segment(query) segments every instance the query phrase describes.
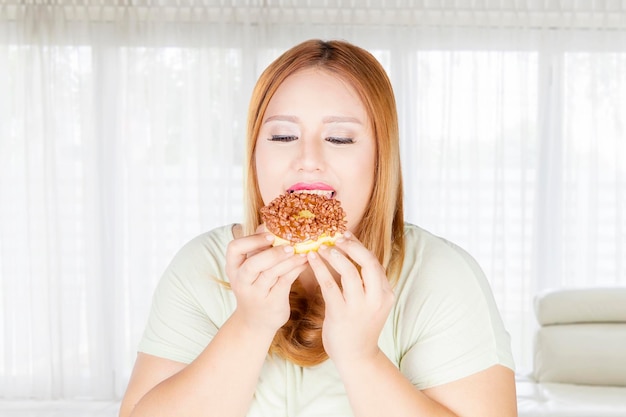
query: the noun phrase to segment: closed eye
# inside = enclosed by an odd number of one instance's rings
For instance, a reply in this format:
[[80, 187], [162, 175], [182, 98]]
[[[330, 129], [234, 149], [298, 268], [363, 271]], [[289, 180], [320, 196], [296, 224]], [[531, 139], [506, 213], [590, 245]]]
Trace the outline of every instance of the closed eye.
[[338, 145], [346, 144], [350, 144], [354, 143], [354, 139], [353, 138], [339, 137], [328, 137], [327, 136], [326, 141], [335, 144], [340, 144]]
[[271, 141], [282, 142], [290, 142], [298, 139], [298, 137], [294, 135], [273, 135], [267, 140]]

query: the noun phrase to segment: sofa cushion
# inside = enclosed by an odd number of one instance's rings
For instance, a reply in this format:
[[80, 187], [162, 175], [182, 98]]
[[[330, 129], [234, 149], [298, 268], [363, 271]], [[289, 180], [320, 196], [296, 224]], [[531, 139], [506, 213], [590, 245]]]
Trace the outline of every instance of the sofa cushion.
[[551, 325], [556, 324], [579, 323], [620, 322], [626, 323], [626, 288], [612, 288], [569, 289], [565, 290], [546, 292], [535, 298], [535, 314], [540, 325]]
[[585, 323], [583, 324], [551, 325], [541, 327], [536, 334], [535, 345], [534, 370], [533, 375], [537, 382], [552, 382], [576, 384], [616, 386], [626, 387], [626, 323]]

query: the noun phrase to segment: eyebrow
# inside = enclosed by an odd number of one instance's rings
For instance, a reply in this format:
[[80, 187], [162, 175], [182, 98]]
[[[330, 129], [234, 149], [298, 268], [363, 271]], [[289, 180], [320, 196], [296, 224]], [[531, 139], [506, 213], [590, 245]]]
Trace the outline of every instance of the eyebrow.
[[276, 116], [271, 116], [265, 119], [263, 123], [267, 123], [273, 121], [285, 121], [294, 123], [298, 123], [299, 122], [299, 118], [295, 116], [281, 115], [274, 115]]
[[323, 122], [326, 123], [349, 123], [362, 124], [362, 123], [359, 119], [355, 117], [345, 116], [330, 116], [323, 118]]
[[[358, 118], [349, 116], [327, 116], [322, 119], [322, 122], [326, 124], [335, 123], [353, 123], [362, 125], [363, 124]], [[300, 120], [297, 116], [284, 115], [276, 115], [268, 117], [264, 120], [264, 124], [273, 121], [285, 121], [294, 123], [298, 123]]]

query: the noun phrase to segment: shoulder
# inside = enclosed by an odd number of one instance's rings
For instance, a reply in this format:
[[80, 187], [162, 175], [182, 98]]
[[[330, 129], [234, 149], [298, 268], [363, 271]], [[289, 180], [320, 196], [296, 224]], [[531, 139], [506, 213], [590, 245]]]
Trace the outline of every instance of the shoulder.
[[399, 357], [403, 358], [404, 370], [419, 387], [433, 386], [465, 376], [491, 365], [499, 363], [512, 367], [509, 338], [500, 316], [487, 278], [474, 258], [465, 250], [454, 243], [408, 223], [405, 227], [406, 253], [402, 271], [396, 289], [397, 302], [394, 310]]
[[225, 257], [226, 249], [229, 242], [233, 240], [233, 225], [224, 225], [198, 235], [191, 239], [182, 246], [175, 255], [168, 269], [175, 268], [190, 268], [199, 267], [205, 264], [222, 264]]
[[207, 294], [207, 286], [211, 287], [215, 286], [219, 287], [219, 283], [227, 281], [225, 270], [225, 256], [227, 244], [233, 239], [232, 230], [232, 224], [216, 228], [196, 236], [185, 243], [173, 257], [164, 271], [157, 287], [157, 293], [164, 294], [169, 297], [176, 289], [189, 295], [198, 294]]
[[488, 279], [480, 265], [470, 253], [456, 244], [444, 238], [435, 235], [415, 225], [407, 224], [405, 228], [406, 244], [406, 252], [402, 272], [398, 283], [400, 293], [414, 301], [426, 298], [441, 300], [441, 305], [452, 304], [459, 310], [463, 308], [470, 309], [482, 306], [490, 317], [499, 314]]
[[410, 224], [405, 224], [405, 257], [402, 270], [398, 282], [397, 293], [401, 302], [405, 298], [413, 304], [420, 301], [424, 302], [439, 299], [443, 305], [450, 303], [460, 306], [464, 305], [469, 307], [474, 303], [486, 305], [491, 309], [493, 305], [491, 289], [483, 270], [477, 262], [466, 250], [444, 238], [435, 235], [417, 226]]
[[224, 265], [225, 248], [232, 239], [232, 225], [220, 227], [194, 237], [181, 247], [163, 273], [154, 292], [151, 313], [139, 347], [140, 351], [159, 357], [185, 363], [191, 362], [206, 346], [226, 319], [230, 316], [236, 303], [232, 294], [223, 284], [226, 280]]
[[234, 231], [237, 225], [230, 224], [221, 226], [200, 234], [191, 239], [181, 248], [180, 252], [184, 253], [205, 250], [211, 251], [220, 250], [225, 251], [226, 247], [230, 241], [234, 239]]
[[406, 223], [404, 228], [405, 232], [405, 256], [402, 277], [406, 279], [417, 274], [424, 278], [431, 278], [433, 274], [437, 276], [437, 281], [444, 279], [459, 279], [471, 277], [484, 277], [483, 271], [475, 260], [466, 250], [446, 239], [431, 233], [413, 224]]

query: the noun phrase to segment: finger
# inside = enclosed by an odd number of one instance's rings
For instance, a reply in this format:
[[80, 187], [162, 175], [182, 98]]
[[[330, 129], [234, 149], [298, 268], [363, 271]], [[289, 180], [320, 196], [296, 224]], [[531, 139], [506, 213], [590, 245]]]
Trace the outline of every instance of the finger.
[[363, 281], [362, 280], [358, 270], [350, 260], [336, 248], [320, 249], [320, 254], [341, 277], [341, 281], [343, 289], [343, 297], [348, 301], [358, 299], [355, 297], [362, 297], [364, 293]]
[[269, 270], [284, 260], [294, 256], [294, 250], [292, 246], [287, 245], [283, 246], [270, 248], [256, 254], [246, 259], [240, 267], [238, 273], [238, 277], [241, 281], [243, 283], [251, 285], [255, 282], [261, 272]]
[[260, 233], [232, 240], [228, 245], [226, 253], [226, 260], [227, 264], [234, 268], [240, 267], [247, 258], [249, 253], [270, 247], [274, 241], [274, 237], [268, 233]]
[[[289, 293], [294, 282], [307, 267], [307, 264], [297, 266], [288, 272], [278, 277], [274, 285], [271, 289], [271, 292], [280, 298], [289, 296]], [[302, 257], [305, 259], [307, 257]]]
[[322, 295], [328, 306], [339, 303], [343, 303], [344, 301], [343, 295], [338, 285], [333, 276], [317, 252], [312, 251], [307, 254], [308, 262], [312, 269], [315, 277], [319, 284]]
[[364, 288], [366, 292], [374, 291], [378, 292], [390, 286], [389, 285], [385, 270], [380, 263], [376, 256], [351, 234], [348, 234], [337, 241], [336, 245], [348, 256], [361, 267], [361, 275]]
[[306, 263], [306, 257], [298, 255], [299, 256], [292, 256], [268, 269], [264, 271], [262, 271], [252, 283], [252, 284], [260, 290], [265, 290], [269, 292], [271, 288], [275, 285], [279, 278], [289, 273], [296, 268]]

